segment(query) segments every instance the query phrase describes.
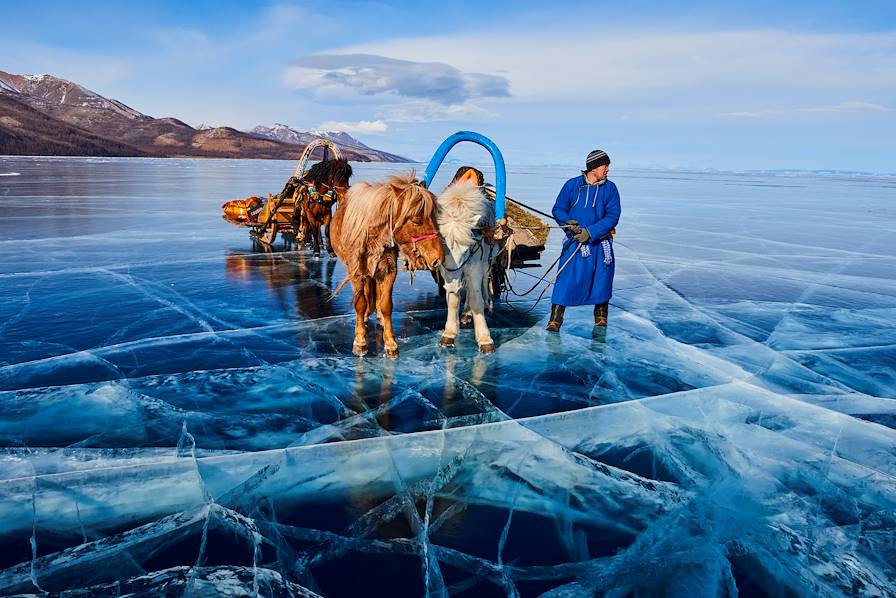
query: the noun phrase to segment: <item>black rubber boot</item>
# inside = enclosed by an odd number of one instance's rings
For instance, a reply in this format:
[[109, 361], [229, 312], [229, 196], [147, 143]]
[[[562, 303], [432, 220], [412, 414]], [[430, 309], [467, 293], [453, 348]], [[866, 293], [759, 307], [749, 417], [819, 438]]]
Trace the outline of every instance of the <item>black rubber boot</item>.
[[594, 322], [596, 326], [606, 327], [608, 324], [608, 303], [601, 304], [595, 305], [594, 312]]
[[545, 329], [552, 332], [559, 332], [562, 324], [565, 310], [565, 306], [553, 304], [551, 308], [550, 320]]

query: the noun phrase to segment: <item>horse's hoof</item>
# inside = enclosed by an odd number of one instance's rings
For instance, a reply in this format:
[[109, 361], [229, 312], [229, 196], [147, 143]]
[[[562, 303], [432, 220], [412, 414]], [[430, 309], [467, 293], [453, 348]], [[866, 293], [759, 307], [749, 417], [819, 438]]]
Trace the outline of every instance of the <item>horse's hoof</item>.
[[439, 343], [441, 347], [446, 347], [446, 348], [455, 346], [455, 338], [442, 335]]
[[357, 356], [362, 357], [367, 355], [367, 344], [361, 345], [357, 345], [357, 344], [353, 346], [352, 352]]
[[496, 349], [494, 342], [479, 345], [479, 353], [494, 353]]
[[321, 255], [320, 252], [314, 252], [313, 255], [314, 258], [320, 258]]
[[384, 356], [387, 358], [391, 359], [395, 359], [399, 357], [399, 351], [396, 347], [396, 349], [390, 349], [386, 348], [385, 351]]

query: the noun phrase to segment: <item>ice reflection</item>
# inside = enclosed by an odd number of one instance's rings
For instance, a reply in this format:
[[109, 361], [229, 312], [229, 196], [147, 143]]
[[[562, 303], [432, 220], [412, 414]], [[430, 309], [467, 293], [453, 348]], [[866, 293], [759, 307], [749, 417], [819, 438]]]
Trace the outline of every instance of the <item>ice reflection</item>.
[[299, 319], [316, 319], [335, 315], [337, 313], [333, 306], [333, 291], [338, 281], [334, 284], [333, 276], [336, 269], [336, 259], [314, 258], [304, 251], [276, 251], [257, 243], [258, 252], [249, 253], [230, 251], [227, 256], [225, 266], [228, 278], [236, 282], [244, 282], [256, 279], [264, 281], [267, 289], [285, 314], [290, 314], [290, 305]]

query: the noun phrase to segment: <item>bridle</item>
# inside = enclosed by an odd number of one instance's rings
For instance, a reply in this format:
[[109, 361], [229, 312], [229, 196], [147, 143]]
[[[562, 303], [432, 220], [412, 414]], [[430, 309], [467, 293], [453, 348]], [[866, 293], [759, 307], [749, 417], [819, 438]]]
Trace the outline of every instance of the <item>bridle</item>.
[[421, 236], [411, 238], [412, 246], [416, 252], [416, 242], [434, 238], [439, 237], [439, 232], [431, 232], [433, 233], [428, 233]]
[[[417, 246], [418, 242], [440, 237], [438, 232], [431, 232], [420, 236], [412, 237], [411, 240], [411, 247], [414, 259], [414, 266], [418, 260], [422, 261], [425, 265], [426, 261], [425, 256], [424, 256]], [[410, 260], [406, 260], [409, 264], [408, 269], [417, 269], [410, 266]]]
[[[418, 242], [440, 237], [438, 231], [434, 231], [410, 238], [412, 254], [415, 259], [414, 261], [420, 260], [426, 263], [426, 259], [417, 246]], [[388, 220], [390, 243], [393, 247], [400, 246], [394, 235], [396, 227], [393, 218], [392, 204], [390, 202], [389, 211], [389, 218]], [[426, 185], [419, 181], [416, 184], [426, 189]], [[410, 267], [410, 260], [406, 260], [409, 270], [416, 269]]]

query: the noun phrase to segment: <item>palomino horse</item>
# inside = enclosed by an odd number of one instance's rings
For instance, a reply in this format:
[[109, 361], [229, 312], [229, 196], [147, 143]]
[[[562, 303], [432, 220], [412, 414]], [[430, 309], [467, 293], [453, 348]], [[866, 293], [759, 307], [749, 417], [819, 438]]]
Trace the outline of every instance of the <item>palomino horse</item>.
[[439, 344], [444, 347], [453, 346], [459, 330], [460, 290], [466, 287], [466, 308], [472, 315], [475, 337], [481, 353], [495, 352], [495, 346], [490, 334], [484, 315], [486, 299], [490, 297], [488, 283], [492, 246], [486, 238], [485, 231], [495, 227], [494, 203], [487, 199], [478, 186], [468, 180], [461, 180], [450, 185], [438, 199], [438, 227], [446, 248], [444, 264], [440, 267], [448, 308], [446, 324]]
[[399, 249], [407, 256], [410, 269], [438, 268], [445, 259], [444, 250], [436, 228], [436, 197], [416, 181], [413, 173], [391, 176], [386, 182], [374, 184], [359, 183], [352, 186], [343, 200], [339, 201], [331, 223], [333, 248], [346, 265], [347, 275], [336, 291], [350, 281], [353, 289], [353, 302], [356, 313], [353, 353], [360, 356], [366, 355], [368, 349], [367, 326], [370, 315], [376, 310], [378, 321], [382, 324], [386, 358], [395, 358], [400, 356], [392, 325], [392, 292], [397, 273], [397, 261]]
[[306, 242], [310, 236], [313, 254], [316, 258], [320, 256], [322, 243], [320, 227], [324, 227], [327, 253], [332, 257], [336, 255], [333, 250], [330, 233], [333, 204], [346, 195], [353, 169], [346, 159], [334, 159], [317, 162], [304, 175], [305, 187], [301, 216], [301, 226]]

